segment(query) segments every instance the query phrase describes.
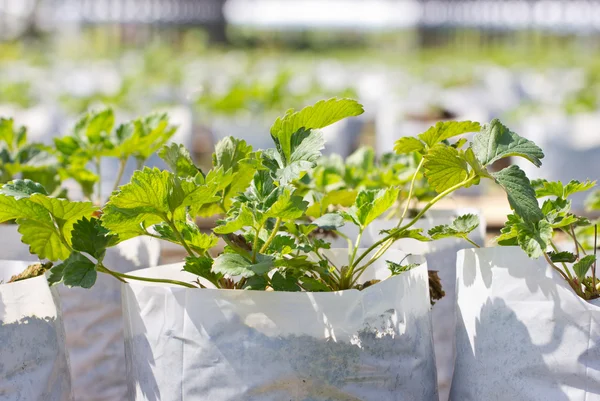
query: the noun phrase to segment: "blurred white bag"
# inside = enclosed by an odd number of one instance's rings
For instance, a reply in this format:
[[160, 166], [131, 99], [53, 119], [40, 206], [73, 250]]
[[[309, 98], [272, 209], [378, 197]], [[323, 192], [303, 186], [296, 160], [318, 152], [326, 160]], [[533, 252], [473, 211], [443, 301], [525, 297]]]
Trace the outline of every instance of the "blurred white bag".
[[[455, 354], [455, 333], [456, 319], [455, 315], [456, 307], [455, 301], [456, 287], [456, 252], [462, 249], [473, 247], [467, 241], [455, 238], [448, 238], [425, 243], [414, 239], [400, 239], [392, 247], [407, 253], [425, 255], [429, 270], [437, 271], [446, 295], [442, 299], [436, 302], [432, 309], [433, 333], [437, 369], [438, 387], [441, 401], [448, 401], [454, 366]], [[456, 217], [466, 214], [474, 214], [479, 216], [480, 226], [468, 237], [476, 243], [483, 247], [485, 241], [486, 223], [479, 211], [474, 209], [457, 209], [453, 210], [431, 210], [426, 213], [425, 217], [415, 224], [414, 228], [421, 228], [426, 232], [437, 225], [450, 224]], [[372, 223], [368, 228], [372, 243], [381, 238], [379, 231], [397, 226], [397, 220], [387, 220], [380, 219]]]
[[8, 283], [12, 276], [22, 272], [30, 262], [0, 260], [0, 315], [0, 398], [4, 401], [72, 401], [71, 384], [68, 359], [65, 347], [64, 331], [61, 319], [58, 298], [55, 290], [49, 288], [45, 275], [12, 283]]
[[457, 355], [451, 397], [455, 401], [513, 401], [600, 401], [600, 300], [587, 302], [575, 295], [571, 288], [543, 259], [532, 260], [518, 247], [495, 247], [459, 251], [457, 261]]
[[[99, 274], [96, 284], [90, 289], [76, 288], [68, 288], [62, 285], [58, 286], [61, 298], [62, 312], [66, 334], [66, 341], [71, 363], [73, 390], [76, 400], [95, 401], [122, 401], [127, 399], [127, 392], [120, 282], [114, 278], [104, 274]], [[109, 268], [124, 273], [142, 267], [157, 266], [160, 254], [160, 245], [158, 240], [147, 237], [137, 237], [124, 242], [108, 250], [103, 263]]]
[[[322, 293], [192, 289], [138, 282], [123, 285], [123, 303], [126, 322], [126, 348], [128, 367], [129, 400], [166, 401], [242, 401], [320, 400], [377, 401], [383, 400], [422, 401], [437, 400], [436, 378], [431, 329], [427, 266], [423, 265], [401, 275], [389, 278], [362, 291], [352, 290], [330, 293]], [[137, 275], [193, 281], [197, 277], [183, 272], [180, 264], [137, 271]], [[366, 273], [363, 279], [384, 278], [390, 274], [383, 260], [401, 261], [406, 254], [392, 250]], [[343, 264], [348, 255], [346, 248], [329, 251], [328, 257]]]

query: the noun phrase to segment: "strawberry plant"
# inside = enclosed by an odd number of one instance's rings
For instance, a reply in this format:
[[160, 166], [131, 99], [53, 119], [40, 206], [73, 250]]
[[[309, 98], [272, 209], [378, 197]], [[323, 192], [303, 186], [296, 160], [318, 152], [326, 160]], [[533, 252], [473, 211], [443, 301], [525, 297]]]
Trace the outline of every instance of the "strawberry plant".
[[[167, 114], [154, 114], [115, 126], [115, 117], [112, 109], [106, 109], [98, 112], [87, 113], [77, 121], [71, 133], [65, 136], [55, 139], [55, 150], [61, 165], [61, 178], [66, 179], [74, 179], [80, 186], [85, 197], [99, 204], [103, 204], [101, 162], [103, 158], [113, 158], [118, 160], [119, 166], [113, 187], [114, 191], [121, 182], [128, 160], [132, 158], [136, 160], [138, 168], [153, 154], [162, 147], [175, 132], [176, 128], [169, 124]], [[89, 171], [87, 167], [92, 167], [94, 172]]]
[[[597, 229], [587, 218], [572, 213], [570, 196], [577, 193], [587, 191], [595, 186], [595, 182], [588, 181], [584, 182], [572, 181], [566, 184], [544, 180], [537, 180], [532, 183], [531, 191], [539, 198], [545, 198], [541, 207], [532, 208], [531, 218], [526, 218], [520, 210], [509, 216], [500, 236], [496, 239], [499, 245], [518, 245], [532, 258], [544, 257], [548, 263], [563, 277], [580, 297], [587, 300], [600, 297], [600, 287], [596, 275], [596, 245], [593, 246], [594, 254], [588, 254], [589, 248], [582, 244], [588, 242], [596, 243]], [[573, 242], [573, 252], [561, 250], [555, 241], [559, 233]]]
[[[147, 168], [135, 172], [130, 182], [113, 192], [98, 218], [96, 208], [89, 202], [71, 202], [49, 196], [41, 185], [27, 180], [14, 181], [3, 186], [0, 192], [0, 220], [17, 219], [25, 242], [30, 244], [32, 252], [43, 258], [62, 262], [52, 268], [50, 280], [72, 286], [91, 287], [94, 283], [98, 272], [109, 274], [121, 280], [134, 279], [174, 283], [189, 287], [205, 287], [289, 291], [331, 291], [365, 287], [360, 278], [367, 268], [384, 255], [387, 249], [400, 238], [413, 238], [424, 241], [451, 236], [465, 238], [478, 224], [474, 216], [462, 216], [450, 225], [437, 227], [428, 234], [412, 226], [437, 202], [460, 188], [478, 184], [481, 179], [491, 179], [505, 189], [512, 208], [527, 221], [539, 220], [541, 215], [534, 192], [525, 174], [515, 165], [495, 173], [488, 171], [488, 167], [497, 160], [511, 156], [521, 156], [539, 166], [543, 153], [536, 145], [512, 132], [497, 120], [483, 126], [469, 121], [440, 123], [414, 138], [401, 138], [394, 149], [399, 156], [413, 154], [418, 161], [411, 179], [398, 224], [367, 250], [359, 250], [358, 245], [367, 226], [380, 217], [397, 201], [401, 190], [397, 185], [358, 190], [350, 207], [322, 214], [311, 222], [307, 215], [309, 204], [295, 184], [317, 165], [325, 142], [319, 129], [345, 118], [361, 114], [364, 108], [354, 100], [334, 98], [297, 111], [291, 110], [275, 121], [270, 131], [275, 147], [256, 152], [242, 140], [227, 138], [217, 144], [211, 169], [205, 172], [197, 168], [184, 148], [177, 145], [164, 146], [160, 154], [172, 171]], [[175, 282], [171, 280], [135, 277], [117, 272], [102, 264], [106, 248], [135, 236], [149, 236], [180, 245], [188, 253], [183, 269], [200, 277], [195, 283]], [[323, 251], [330, 247], [329, 243], [310, 234], [318, 229], [336, 229], [345, 224], [357, 225], [359, 233], [344, 265], [335, 266]], [[416, 180], [423, 175], [437, 194], [405, 224], [404, 218], [415, 193]], [[203, 232], [194, 223], [196, 216], [224, 215], [210, 234]], [[389, 261], [390, 271], [396, 275], [410, 268], [399, 261]], [[453, 140], [460, 134], [478, 131], [469, 147], [464, 139]], [[226, 244], [224, 251], [216, 256], [211, 251], [221, 237]], [[44, 239], [40, 231], [32, 232], [32, 226], [44, 228]]]

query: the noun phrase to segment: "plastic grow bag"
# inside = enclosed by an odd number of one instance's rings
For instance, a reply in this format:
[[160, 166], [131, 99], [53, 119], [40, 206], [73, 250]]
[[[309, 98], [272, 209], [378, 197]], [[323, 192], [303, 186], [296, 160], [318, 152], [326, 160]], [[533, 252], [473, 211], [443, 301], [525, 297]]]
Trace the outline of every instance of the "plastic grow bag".
[[[437, 369], [438, 387], [441, 401], [448, 401], [454, 367], [455, 351], [454, 345], [456, 320], [455, 315], [456, 306], [455, 302], [456, 284], [456, 254], [459, 250], [473, 247], [466, 240], [453, 238], [448, 238], [425, 243], [414, 239], [401, 239], [394, 243], [393, 247], [407, 253], [425, 255], [429, 270], [437, 271], [445, 293], [444, 297], [436, 302], [432, 309], [433, 333]], [[425, 232], [436, 226], [451, 223], [456, 217], [467, 214], [479, 215], [480, 225], [469, 237], [476, 243], [483, 246], [485, 241], [486, 223], [478, 210], [465, 208], [452, 210], [431, 210], [426, 213], [425, 217], [416, 223], [414, 228], [421, 228]], [[367, 229], [371, 244], [381, 237], [380, 231], [390, 229], [397, 225], [397, 220], [386, 220], [380, 219], [373, 222]]]
[[456, 339], [457, 355], [451, 397], [455, 401], [508, 400], [531, 401], [600, 401], [600, 301], [587, 302], [577, 296], [563, 279], [542, 259], [532, 260], [518, 247], [496, 247], [460, 251], [457, 260], [457, 334]]
[[[91, 289], [59, 287], [66, 335], [66, 341], [71, 363], [73, 390], [76, 400], [95, 401], [121, 401], [126, 400], [127, 389], [120, 284], [118, 280], [105, 274], [99, 274], [96, 283]], [[124, 242], [108, 250], [103, 263], [109, 268], [124, 273], [142, 267], [157, 266], [160, 254], [160, 245], [158, 240], [145, 237], [137, 237]]]
[[[212, 401], [351, 400], [376, 401], [385, 400], [428, 401], [437, 399], [436, 378], [431, 329], [427, 266], [424, 264], [403, 274], [389, 278], [362, 291], [352, 290], [330, 293], [322, 293], [192, 289], [138, 282], [122, 285], [124, 314], [126, 322], [126, 349], [128, 368], [129, 400], [168, 401]], [[139, 275], [192, 281], [197, 278], [181, 271], [181, 265], [171, 265], [134, 272]], [[381, 260], [366, 272], [365, 279], [384, 278], [389, 274], [385, 262]], [[348, 256], [346, 249], [330, 251], [328, 256], [343, 263]], [[392, 250], [385, 255], [385, 259], [399, 261], [405, 256], [402, 252]]]
[[65, 346], [64, 333], [56, 290], [49, 288], [45, 275], [12, 283], [8, 283], [12, 276], [22, 272], [30, 262], [0, 260], [0, 298], [0, 398], [4, 401], [72, 401], [71, 385], [68, 358]]

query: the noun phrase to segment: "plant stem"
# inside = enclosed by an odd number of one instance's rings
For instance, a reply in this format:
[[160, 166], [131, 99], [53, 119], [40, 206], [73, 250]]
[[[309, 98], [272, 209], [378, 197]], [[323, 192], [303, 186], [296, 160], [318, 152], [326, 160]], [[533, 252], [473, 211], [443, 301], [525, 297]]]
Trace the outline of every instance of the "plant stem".
[[282, 218], [277, 218], [272, 232], [266, 241], [263, 245], [259, 252], [262, 253], [266, 252], [266, 251], [273, 240], [274, 240], [278, 233], [279, 228], [282, 222]]
[[408, 211], [411, 200], [414, 190], [414, 188], [417, 176], [420, 170], [424, 163], [424, 157], [422, 157], [420, 162], [415, 172], [411, 181], [408, 197], [406, 201], [406, 204], [403, 212], [396, 227], [400, 227]]
[[[592, 268], [592, 281], [593, 293], [598, 294], [598, 290], [596, 284], [596, 270], [597, 260], [595, 260], [593, 265]], [[596, 223], [594, 226], [594, 256], [597, 257], [597, 244], [598, 226]]]
[[196, 255], [191, 249], [179, 231], [176, 226], [170, 219], [166, 218], [164, 218], [164, 219], [173, 231], [175, 235], [189, 255], [193, 257], [196, 257]]
[[351, 240], [348, 236], [337, 230], [335, 230], [335, 233], [346, 240], [348, 244], [348, 252], [349, 254], [352, 252], [352, 248], [353, 244]]
[[98, 265], [97, 268], [98, 271], [111, 275], [121, 281], [126, 283], [125, 279], [141, 281], [157, 283], [172, 284], [189, 288], [199, 288], [191, 284], [177, 280], [163, 279], [158, 279], [135, 276], [130, 275], [114, 271], [111, 270], [102, 265]]
[[262, 223], [258, 229], [255, 229], [255, 237], [253, 242], [252, 251], [252, 262], [254, 263], [256, 260], [256, 255], [258, 251], [259, 237], [261, 229], [262, 231], [263, 226]]
[[477, 248], [481, 248], [482, 247], [473, 241], [467, 236], [466, 236], [462, 238], [464, 238], [464, 240], [465, 240], [471, 244], [475, 247]]
[[127, 159], [120, 159], [119, 166], [119, 168], [115, 182], [111, 192], [112, 192], [116, 191], [119, 186], [120, 183], [124, 173], [127, 162]]
[[353, 250], [350, 258], [349, 263], [350, 270], [354, 270], [352, 268], [354, 260], [356, 256], [357, 251], [361, 241], [364, 230], [363, 228], [360, 228], [359, 233], [356, 238]]
[[427, 211], [441, 199], [460, 188], [469, 184], [477, 178], [477, 176], [473, 176], [451, 187], [439, 194], [426, 205], [409, 223], [402, 227], [393, 230], [385, 237], [377, 241], [364, 252], [354, 263], [355, 266], [359, 264], [372, 250], [383, 244], [384, 251], [388, 249], [394, 241], [394, 237], [398, 234], [414, 225]]
[[101, 164], [101, 160], [100, 156], [96, 156], [95, 160], [95, 164], [96, 172], [98, 177], [97, 188], [97, 195], [96, 200], [98, 205], [101, 205], [102, 201], [102, 175]]

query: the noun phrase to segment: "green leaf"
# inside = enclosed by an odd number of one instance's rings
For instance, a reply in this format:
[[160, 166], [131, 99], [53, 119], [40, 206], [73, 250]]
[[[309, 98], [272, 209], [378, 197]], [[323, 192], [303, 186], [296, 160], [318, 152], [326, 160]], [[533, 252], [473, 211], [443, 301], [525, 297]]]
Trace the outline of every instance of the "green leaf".
[[188, 151], [184, 146], [173, 143], [169, 146], [165, 146], [160, 150], [158, 154], [175, 174], [180, 177], [187, 177], [194, 178], [200, 171], [195, 165]]
[[100, 220], [96, 218], [91, 218], [89, 219], [84, 217], [73, 225], [72, 236], [72, 246], [74, 250], [87, 253], [98, 260], [102, 260], [109, 245], [114, 238], [105, 227], [102, 226]]
[[479, 226], [479, 219], [477, 215], [470, 214], [457, 217], [451, 224], [445, 225], [441, 225], [434, 227], [428, 231], [428, 235], [434, 240], [452, 237], [458, 237], [465, 238], [474, 230]]
[[596, 261], [596, 255], [587, 255], [579, 260], [578, 262], [573, 265], [573, 269], [580, 282], [586, 278], [587, 273], [591, 267]]
[[420, 264], [416, 263], [410, 263], [406, 264], [391, 262], [393, 261], [386, 260], [386, 263], [390, 271], [392, 276], [396, 276], [420, 266]]
[[47, 259], [51, 261], [64, 260], [70, 255], [70, 250], [64, 244], [53, 223], [48, 214], [47, 220], [43, 221], [23, 218], [17, 219], [18, 231], [22, 236], [21, 241], [29, 245], [29, 249], [31, 253], [36, 255], [41, 259]]
[[52, 286], [58, 284], [63, 281], [64, 271], [65, 266], [63, 262], [61, 264], [53, 266], [47, 275], [47, 280], [50, 286]]
[[280, 218], [284, 220], [294, 220], [303, 216], [305, 210], [307, 209], [308, 203], [303, 201], [301, 197], [293, 195], [289, 188], [283, 188], [279, 193], [277, 200], [273, 204], [264, 214], [264, 220], [259, 222], [261, 223], [268, 218]]
[[466, 180], [469, 174], [466, 160], [460, 158], [458, 151], [451, 147], [440, 144], [431, 148], [424, 157], [425, 159], [424, 166], [424, 173], [430, 185], [439, 193], [443, 192], [448, 189]]
[[572, 180], [565, 186], [564, 195], [565, 198], [573, 194], [586, 191], [596, 186], [596, 181], [592, 181], [588, 180], [582, 183], [582, 182], [576, 180]]
[[88, 258], [77, 252], [73, 252], [63, 263], [63, 281], [65, 286], [72, 287], [90, 288], [95, 284], [97, 277], [97, 273], [95, 264], [91, 262]]
[[536, 180], [531, 182], [531, 186], [532, 185], [536, 191], [536, 197], [554, 196], [560, 198], [564, 198], [564, 185], [560, 182], [550, 182], [544, 179], [545, 180]]
[[570, 252], [564, 251], [562, 252], [549, 252], [548, 255], [552, 261], [552, 262], [557, 263], [573, 263], [577, 261], [577, 255], [574, 254]]
[[240, 230], [244, 227], [251, 226], [254, 224], [254, 217], [252, 212], [244, 205], [242, 205], [239, 213], [230, 216], [225, 220], [220, 221], [216, 222], [221, 225], [219, 225], [212, 230], [218, 234], [227, 234], [234, 233]]
[[532, 258], [537, 258], [543, 255], [549, 245], [553, 234], [553, 230], [550, 224], [546, 220], [542, 220], [536, 223], [517, 223], [518, 235], [518, 242], [521, 248]]
[[276, 291], [297, 292], [302, 290], [298, 283], [299, 279], [298, 274], [291, 269], [290, 270], [276, 271], [273, 275], [271, 279], [271, 284], [272, 288]]
[[419, 138], [430, 147], [432, 147], [442, 141], [458, 135], [461, 135], [466, 133], [479, 131], [481, 127], [478, 122], [466, 121], [459, 122], [455, 121], [449, 121], [447, 122], [439, 122], [434, 126], [430, 127], [427, 131], [419, 135]]
[[585, 200], [586, 208], [589, 210], [600, 210], [600, 191], [597, 191], [593, 193]]
[[212, 271], [213, 262], [212, 258], [206, 256], [198, 257], [194, 257], [188, 256], [185, 260], [183, 270], [201, 277], [206, 279], [212, 283], [217, 287], [219, 287], [219, 281], [222, 277], [222, 275]]
[[27, 179], [23, 180], [19, 179], [18, 180], [14, 180], [4, 184], [0, 190], [0, 193], [7, 196], [10, 196], [18, 200], [23, 198], [27, 198], [31, 195], [37, 193], [47, 195], [45, 188], [41, 185], [31, 180]]
[[273, 257], [266, 255], [257, 255], [257, 263], [253, 263], [238, 254], [230, 253], [224, 253], [214, 260], [212, 271], [216, 273], [232, 276], [250, 277], [256, 275], [263, 275], [267, 273], [275, 267]]
[[297, 113], [292, 109], [287, 111], [286, 115], [277, 119], [270, 130], [271, 135], [276, 142], [286, 160], [292, 161], [293, 143], [292, 136], [302, 129], [307, 131], [322, 128], [348, 117], [360, 115], [364, 112], [362, 105], [351, 99], [339, 99], [333, 98], [328, 100], [322, 100], [311, 106], [306, 107]]
[[[395, 240], [405, 238], [410, 238], [415, 239], [422, 242], [428, 242], [432, 240], [422, 234], [423, 229], [409, 229], [407, 230], [403, 230], [393, 237]], [[383, 233], [389, 234], [391, 230], [384, 230]]]
[[328, 286], [321, 281], [318, 280], [311, 277], [305, 276], [301, 276], [299, 279], [301, 285], [304, 290], [308, 292], [329, 292], [330, 290]]
[[377, 190], [361, 190], [356, 199], [355, 203], [349, 212], [354, 215], [361, 228], [363, 229], [384, 213], [396, 202], [400, 189], [393, 187], [385, 189]]
[[326, 213], [329, 206], [333, 205], [343, 207], [350, 207], [355, 202], [358, 192], [355, 190], [342, 189], [336, 190], [328, 191], [319, 202], [314, 203], [307, 209], [306, 214], [308, 216], [315, 217], [319, 217]]
[[315, 220], [311, 223], [326, 231], [334, 230], [344, 225], [344, 218], [340, 215], [336, 213], [330, 213], [326, 214]]
[[497, 119], [493, 119], [489, 124], [484, 125], [479, 133], [474, 136], [472, 147], [478, 160], [485, 166], [503, 158], [511, 156], [517, 156], [525, 158], [537, 166], [541, 166], [541, 160], [544, 156], [542, 150], [533, 142], [522, 137], [511, 131]]
[[219, 141], [215, 146], [215, 151], [212, 156], [213, 160], [213, 166], [218, 167], [223, 167], [224, 170], [235, 169], [240, 161], [247, 158], [252, 151], [252, 147], [246, 143], [246, 141], [232, 137], [226, 137]]
[[88, 118], [87, 127], [85, 133], [86, 136], [91, 143], [97, 143], [101, 142], [103, 137], [109, 134], [113, 129], [115, 120], [113, 111], [111, 109], [107, 109], [100, 112], [93, 114]]
[[394, 152], [397, 154], [407, 154], [413, 152], [418, 152], [422, 153], [425, 148], [424, 144], [419, 139], [412, 137], [402, 137], [395, 142], [394, 147]]
[[517, 165], [512, 165], [492, 175], [497, 183], [505, 189], [510, 205], [517, 215], [521, 217], [526, 222], [534, 223], [541, 220], [544, 216], [539, 206], [535, 192], [524, 172]]

